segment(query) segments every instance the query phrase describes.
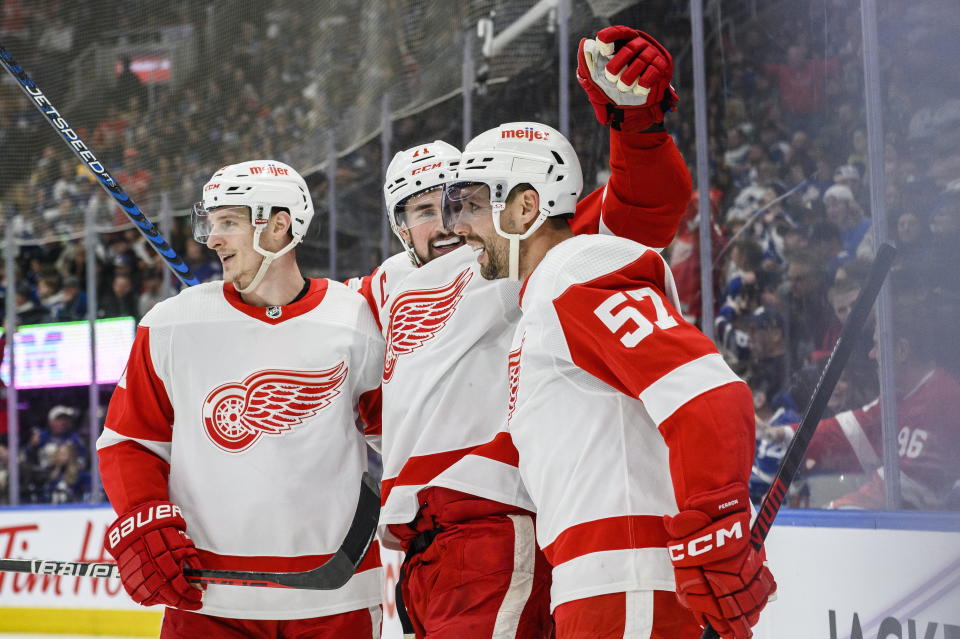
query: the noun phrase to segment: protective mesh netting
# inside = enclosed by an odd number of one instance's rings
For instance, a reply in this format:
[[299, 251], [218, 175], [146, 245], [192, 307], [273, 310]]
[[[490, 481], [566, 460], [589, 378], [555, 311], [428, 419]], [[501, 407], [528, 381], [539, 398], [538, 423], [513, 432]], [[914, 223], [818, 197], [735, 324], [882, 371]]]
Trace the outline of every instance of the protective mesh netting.
[[[380, 132], [386, 107], [399, 132], [391, 153], [405, 145], [404, 129], [414, 127], [409, 144], [456, 134], [453, 142], [460, 143], [460, 100], [465, 35], [480, 18], [492, 18], [497, 34], [538, 3], [534, 0], [480, 0], [440, 2], [421, 0], [277, 0], [271, 3], [236, 0], [155, 3], [138, 0], [73, 3], [4, 1], [3, 43], [152, 221], [184, 215], [204, 182], [221, 165], [258, 157], [278, 158], [313, 176], [319, 211], [324, 212], [324, 173], [332, 142], [339, 159], [337, 180], [347, 195], [362, 187], [368, 211], [342, 211], [337, 232], [346, 234], [344, 249], [350, 249], [350, 236], [379, 227]], [[0, 85], [0, 196], [21, 245], [46, 245], [82, 236], [85, 212], [92, 211], [99, 233], [131, 227], [5, 74]], [[523, 88], [499, 93], [504, 119], [531, 119], [538, 103], [555, 99], [557, 42], [554, 14], [546, 15], [493, 59], [481, 60], [476, 36], [473, 51], [495, 86], [509, 79], [519, 79]], [[572, 1], [569, 25], [572, 45], [591, 28], [604, 25], [602, 16], [631, 2]], [[317, 270], [329, 267], [326, 231], [319, 230], [313, 239]], [[367, 266], [377, 256], [348, 256], [343, 268]], [[175, 245], [182, 247], [182, 223], [166, 223]], [[498, 123], [478, 115], [473, 133]], [[381, 237], [365, 239], [373, 248], [381, 245]], [[544, 120], [557, 124], [555, 110]]]

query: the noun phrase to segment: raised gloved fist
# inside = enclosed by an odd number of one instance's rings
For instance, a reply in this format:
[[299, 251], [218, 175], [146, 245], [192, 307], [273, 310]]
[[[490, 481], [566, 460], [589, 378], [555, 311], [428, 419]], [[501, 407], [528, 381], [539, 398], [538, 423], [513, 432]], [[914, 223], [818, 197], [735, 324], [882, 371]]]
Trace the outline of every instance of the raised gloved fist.
[[133, 600], [144, 606], [161, 604], [186, 610], [197, 610], [201, 608], [202, 591], [188, 582], [183, 572], [183, 567], [198, 567], [200, 563], [194, 543], [186, 534], [186, 523], [178, 507], [170, 502], [152, 501], [140, 505], [121, 516], [108, 528], [105, 537], [106, 550], [116, 559], [124, 588]]
[[664, 114], [672, 109], [680, 98], [670, 84], [673, 72], [673, 57], [656, 39], [641, 31], [623, 26], [611, 26], [598, 31], [595, 39], [582, 39], [579, 44], [577, 79], [588, 95], [600, 123], [625, 132], [642, 132], [663, 121]]
[[664, 517], [665, 526], [671, 537], [668, 547], [675, 571], [678, 599], [689, 609], [702, 627], [709, 623], [723, 639], [749, 639], [752, 635], [751, 627], [757, 623], [760, 612], [776, 589], [776, 583], [764, 563], [765, 553], [754, 549], [750, 542], [750, 515], [748, 491], [744, 484], [732, 484], [723, 488], [690, 497], [678, 515]]

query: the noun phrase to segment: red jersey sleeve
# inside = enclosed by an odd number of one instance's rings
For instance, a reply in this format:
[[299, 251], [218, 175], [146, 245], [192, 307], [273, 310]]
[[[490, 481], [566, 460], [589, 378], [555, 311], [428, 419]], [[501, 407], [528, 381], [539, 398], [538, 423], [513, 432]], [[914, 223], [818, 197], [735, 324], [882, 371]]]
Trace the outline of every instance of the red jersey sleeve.
[[880, 411], [879, 401], [875, 401], [860, 409], [842, 412], [831, 418], [820, 421], [807, 449], [806, 459], [814, 464], [808, 469], [815, 472], [846, 472], [871, 471], [880, 465], [880, 458], [877, 452], [881, 450]]
[[173, 409], [165, 388], [154, 367], [150, 351], [150, 329], [141, 325], [137, 331], [126, 369], [110, 400], [103, 433], [98, 441], [98, 454], [103, 486], [112, 505], [118, 513], [126, 512], [137, 504], [152, 500], [168, 500], [169, 450], [172, 437]]
[[736, 482], [747, 482], [751, 470], [755, 435], [752, 395], [746, 385], [727, 367], [711, 341], [692, 325], [686, 322], [664, 294], [666, 265], [654, 251], [645, 251], [638, 259], [615, 271], [589, 281], [571, 285], [553, 303], [574, 364], [628, 396], [640, 399], [668, 445], [672, 480], [678, 504], [684, 504], [688, 496]]
[[344, 284], [364, 297], [369, 307], [375, 321], [379, 329], [382, 330], [380, 315], [380, 310], [386, 301], [384, 292], [386, 273], [384, 270], [378, 267], [369, 275], [361, 277], [355, 277], [344, 281]]
[[684, 161], [672, 138], [666, 132], [648, 133], [625, 133], [610, 129], [610, 178], [606, 185], [597, 189], [580, 201], [570, 225], [575, 234], [582, 234], [604, 232], [629, 239], [653, 248], [666, 247], [674, 237], [692, 193], [691, 177]]

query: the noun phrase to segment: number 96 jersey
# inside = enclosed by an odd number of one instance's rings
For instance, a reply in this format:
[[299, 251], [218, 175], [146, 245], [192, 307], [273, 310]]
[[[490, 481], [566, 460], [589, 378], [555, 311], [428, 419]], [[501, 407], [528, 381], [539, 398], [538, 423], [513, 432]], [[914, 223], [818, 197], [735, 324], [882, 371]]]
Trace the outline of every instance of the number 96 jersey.
[[[530, 277], [520, 298], [524, 314], [518, 325], [509, 362], [511, 386], [508, 432], [519, 453], [519, 471], [537, 510], [537, 539], [553, 568], [552, 608], [575, 599], [631, 590], [675, 590], [662, 516], [678, 513], [677, 501], [701, 485], [748, 477], [752, 450], [752, 406], [746, 385], [727, 367], [711, 341], [680, 316], [672, 275], [659, 254], [629, 240], [607, 236], [577, 236], [552, 248]], [[743, 454], [728, 467], [720, 460], [703, 461], [705, 467], [718, 469], [719, 476], [703, 478], [686, 474], [677, 452], [702, 459], [701, 451], [676, 444], [675, 430], [691, 432], [690, 423], [698, 418], [697, 399], [705, 394], [731, 391], [732, 411], [740, 411], [735, 439]]]

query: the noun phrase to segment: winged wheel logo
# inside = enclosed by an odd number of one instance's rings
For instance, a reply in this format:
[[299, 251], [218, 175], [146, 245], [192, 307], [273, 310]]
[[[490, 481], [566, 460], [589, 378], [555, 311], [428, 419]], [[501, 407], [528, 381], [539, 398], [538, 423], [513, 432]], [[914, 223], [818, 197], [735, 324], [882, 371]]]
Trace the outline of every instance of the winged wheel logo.
[[467, 285], [473, 276], [473, 270], [465, 269], [450, 283], [438, 288], [407, 291], [399, 295], [391, 306], [383, 375], [383, 383], [387, 383], [391, 380], [398, 358], [402, 355], [412, 352], [437, 335], [453, 315]]
[[516, 408], [516, 403], [519, 385], [520, 367], [520, 363], [525, 335], [521, 337], [521, 342], [517, 349], [512, 351], [508, 355], [508, 367], [509, 389], [508, 412], [507, 422], [509, 422], [513, 415]]
[[238, 453], [252, 446], [262, 435], [279, 436], [302, 424], [328, 406], [340, 393], [348, 372], [346, 364], [342, 362], [330, 368], [317, 371], [305, 371], [269, 369], [253, 373], [238, 383], [233, 382], [221, 385], [207, 395], [202, 407], [202, 421], [209, 439], [220, 448], [230, 453]]

